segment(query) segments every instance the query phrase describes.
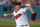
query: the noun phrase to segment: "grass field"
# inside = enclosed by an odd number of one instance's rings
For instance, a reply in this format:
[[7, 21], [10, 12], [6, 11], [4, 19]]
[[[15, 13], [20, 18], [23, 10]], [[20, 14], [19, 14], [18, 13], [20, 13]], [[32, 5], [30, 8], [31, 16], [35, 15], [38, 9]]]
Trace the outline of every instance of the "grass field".
[[[9, 25], [15, 26], [16, 24], [14, 20], [8, 20], [0, 19], [0, 25], [8, 25], [11, 26]], [[29, 21], [30, 26], [33, 27], [40, 27], [40, 21], [34, 21], [36, 22], [32, 21]]]

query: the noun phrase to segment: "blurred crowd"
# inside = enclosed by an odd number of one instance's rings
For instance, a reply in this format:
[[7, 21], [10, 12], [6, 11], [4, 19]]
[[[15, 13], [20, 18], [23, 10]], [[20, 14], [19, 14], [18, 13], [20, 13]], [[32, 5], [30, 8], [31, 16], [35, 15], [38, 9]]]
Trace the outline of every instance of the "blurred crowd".
[[0, 5], [4, 5], [13, 4], [17, 1], [21, 2], [21, 4], [27, 6], [27, 5], [32, 6], [40, 6], [40, 0], [0, 0]]

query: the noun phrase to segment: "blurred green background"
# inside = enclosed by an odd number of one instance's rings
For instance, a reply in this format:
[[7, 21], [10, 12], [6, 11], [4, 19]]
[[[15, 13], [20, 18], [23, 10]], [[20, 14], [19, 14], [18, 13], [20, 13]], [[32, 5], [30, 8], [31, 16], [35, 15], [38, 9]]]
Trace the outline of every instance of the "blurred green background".
[[[0, 19], [0, 25], [7, 25], [12, 26], [10, 25], [15, 26], [16, 26], [16, 24], [14, 20], [10, 20]], [[40, 27], [40, 21], [29, 21], [30, 26], [33, 27]]]

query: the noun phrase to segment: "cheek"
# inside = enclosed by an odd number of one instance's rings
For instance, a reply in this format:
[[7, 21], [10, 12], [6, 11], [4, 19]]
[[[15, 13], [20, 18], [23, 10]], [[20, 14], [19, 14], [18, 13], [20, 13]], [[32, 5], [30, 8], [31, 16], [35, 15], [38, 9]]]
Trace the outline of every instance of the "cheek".
[[14, 7], [17, 8], [17, 6]]
[[16, 8], [18, 8], [17, 6]]
[[19, 8], [17, 5], [16, 8]]
[[18, 9], [19, 7], [20, 6], [16, 6], [14, 7]]

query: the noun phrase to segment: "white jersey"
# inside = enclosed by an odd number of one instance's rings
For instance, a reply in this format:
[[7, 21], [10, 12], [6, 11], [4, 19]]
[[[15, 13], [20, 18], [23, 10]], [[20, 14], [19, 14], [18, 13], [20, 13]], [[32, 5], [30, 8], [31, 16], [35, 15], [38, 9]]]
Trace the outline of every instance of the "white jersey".
[[29, 25], [27, 17], [26, 8], [21, 8], [16, 14], [15, 10], [13, 13], [15, 17], [16, 25]]

